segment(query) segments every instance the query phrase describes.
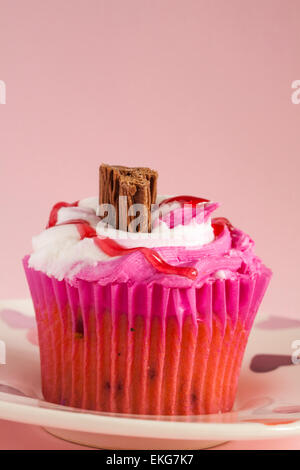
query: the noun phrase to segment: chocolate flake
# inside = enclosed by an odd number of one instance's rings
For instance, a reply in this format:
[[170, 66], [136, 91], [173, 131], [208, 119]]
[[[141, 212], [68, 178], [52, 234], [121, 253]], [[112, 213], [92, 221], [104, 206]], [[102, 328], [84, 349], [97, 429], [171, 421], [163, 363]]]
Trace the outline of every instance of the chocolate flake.
[[[157, 172], [148, 168], [138, 167], [131, 168], [122, 166], [111, 166], [103, 163], [100, 168], [99, 204], [111, 204], [115, 207], [116, 215], [115, 228], [127, 231], [147, 232], [151, 231], [151, 204], [155, 204], [157, 195]], [[140, 204], [140, 209], [138, 214], [130, 214], [130, 208], [135, 204]], [[138, 216], [140, 221], [136, 229], [131, 222]], [[113, 225], [112, 221], [108, 221]]]

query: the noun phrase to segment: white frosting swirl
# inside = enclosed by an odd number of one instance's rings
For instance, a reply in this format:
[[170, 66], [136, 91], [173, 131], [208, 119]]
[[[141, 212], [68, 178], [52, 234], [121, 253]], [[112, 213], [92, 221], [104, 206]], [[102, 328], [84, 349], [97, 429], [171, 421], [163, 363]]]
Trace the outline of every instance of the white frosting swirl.
[[[62, 207], [58, 212], [57, 225], [43, 231], [33, 238], [33, 252], [29, 259], [29, 266], [43, 272], [60, 280], [73, 277], [85, 266], [94, 266], [101, 261], [108, 261], [112, 259], [96, 247], [92, 239], [86, 238], [82, 240], [75, 225], [58, 225], [71, 220], [78, 219], [87, 220], [90, 225], [97, 230], [98, 235], [109, 237], [118, 241], [120, 245], [130, 248], [143, 246], [150, 247], [163, 247], [167, 246], [197, 248], [214, 240], [214, 234], [210, 217], [198, 224], [194, 218], [186, 225], [179, 224], [171, 228], [163, 221], [159, 220], [151, 233], [130, 233], [112, 228], [105, 228], [96, 214], [98, 203], [97, 196], [79, 201], [78, 207]], [[180, 206], [177, 202], [164, 208], [164, 213]], [[165, 198], [159, 197], [158, 202]]]

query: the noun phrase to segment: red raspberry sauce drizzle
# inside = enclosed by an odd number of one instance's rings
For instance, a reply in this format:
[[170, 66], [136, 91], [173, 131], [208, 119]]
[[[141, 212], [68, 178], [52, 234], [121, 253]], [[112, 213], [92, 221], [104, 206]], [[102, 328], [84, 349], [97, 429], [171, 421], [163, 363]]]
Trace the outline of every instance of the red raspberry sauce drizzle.
[[[206, 203], [211, 202], [207, 199], [186, 195], [177, 196], [171, 197], [162, 201], [159, 205], [159, 207], [164, 206], [162, 205], [169, 204], [175, 202], [181, 203], [182, 205], [187, 204], [192, 205], [193, 209], [198, 204], [202, 203]], [[231, 232], [235, 228], [228, 219], [223, 217], [218, 217], [213, 219], [212, 220], [212, 225], [214, 232], [215, 237], [218, 237], [223, 231], [225, 224]]]
[[49, 228], [55, 226], [57, 223], [58, 215], [58, 211], [63, 207], [77, 207], [79, 202], [80, 201], [77, 201], [73, 203], [60, 202], [56, 203], [52, 208], [51, 212], [50, 213], [48, 224], [46, 228]]
[[[95, 229], [91, 227], [88, 221], [81, 219], [74, 219], [58, 224], [59, 226], [63, 225], [72, 224], [76, 225], [81, 240], [85, 238], [92, 238], [96, 246], [109, 256], [113, 257], [128, 254], [136, 251], [140, 251], [151, 265], [160, 272], [167, 274], [172, 274], [186, 277], [192, 280], [197, 279], [198, 272], [196, 268], [179, 266], [173, 266], [165, 262], [161, 257], [156, 250], [145, 247], [140, 247], [126, 248], [122, 246], [115, 241], [107, 237], [103, 238], [98, 237]], [[53, 227], [57, 221], [58, 210], [62, 207], [75, 207], [79, 204], [77, 200], [74, 204], [69, 204], [61, 201], [53, 206], [48, 223], [47, 228]]]
[[179, 196], [171, 197], [164, 200], [159, 204], [160, 207], [166, 204], [171, 204], [169, 203], [177, 202], [183, 204], [188, 204], [194, 206], [198, 204], [206, 202], [210, 202], [209, 200], [192, 196], [185, 195], [181, 195]]
[[234, 227], [228, 219], [223, 217], [212, 218], [212, 225], [214, 232], [215, 237], [217, 237], [221, 234], [223, 230], [225, 225], [227, 226], [230, 231], [231, 231], [235, 228]]
[[83, 219], [73, 219], [57, 224], [57, 226], [73, 224], [77, 226], [76, 227], [78, 231], [80, 236], [80, 240], [82, 240], [85, 238], [92, 238], [97, 237], [97, 233], [95, 229], [91, 227], [87, 220]]
[[191, 267], [173, 266], [165, 262], [157, 252], [151, 248], [143, 247], [125, 248], [118, 244], [116, 241], [109, 238], [95, 238], [94, 241], [97, 246], [106, 254], [113, 257], [131, 253], [136, 251], [140, 251], [145, 257], [150, 264], [159, 271], [166, 274], [173, 274], [186, 277], [192, 280], [197, 279], [198, 272], [196, 268]]

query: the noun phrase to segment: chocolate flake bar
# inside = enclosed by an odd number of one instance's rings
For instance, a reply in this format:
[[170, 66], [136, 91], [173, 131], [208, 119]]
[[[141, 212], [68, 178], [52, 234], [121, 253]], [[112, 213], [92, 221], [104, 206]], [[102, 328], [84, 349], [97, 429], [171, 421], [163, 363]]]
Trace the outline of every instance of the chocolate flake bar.
[[[116, 212], [116, 228], [128, 231], [151, 232], [151, 204], [155, 204], [157, 195], [157, 180], [158, 176], [157, 172], [148, 168], [140, 167], [131, 168], [122, 166], [111, 166], [103, 163], [100, 168], [99, 204], [112, 204]], [[141, 204], [140, 210], [138, 214], [130, 214], [130, 207], [135, 204]], [[138, 215], [139, 225], [135, 228], [132, 222]]]

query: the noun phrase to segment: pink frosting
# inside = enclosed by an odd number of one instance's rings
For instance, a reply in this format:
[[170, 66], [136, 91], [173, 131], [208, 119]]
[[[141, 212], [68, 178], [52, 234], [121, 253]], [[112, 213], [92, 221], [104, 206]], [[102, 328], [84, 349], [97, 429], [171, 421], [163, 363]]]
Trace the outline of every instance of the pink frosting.
[[[254, 243], [248, 235], [233, 227], [225, 218], [222, 223], [216, 221], [218, 229], [214, 239], [211, 226], [211, 235], [201, 242], [198, 228], [203, 224], [210, 223], [211, 213], [218, 207], [217, 203], [208, 202], [202, 206], [200, 211], [196, 213], [194, 207], [183, 208], [172, 205], [171, 209], [163, 212], [157, 221], [161, 221], [171, 229], [181, 224], [196, 228], [196, 232], [188, 232], [188, 238], [182, 239], [182, 243], [175, 243], [171, 246], [155, 246], [155, 250], [165, 262], [173, 266], [178, 266], [195, 268], [198, 273], [197, 278], [193, 280], [183, 276], [160, 272], [153, 266], [149, 262], [141, 251], [136, 251], [117, 257], [98, 256], [92, 240], [83, 246], [88, 252], [82, 251], [83, 245], [74, 245], [73, 253], [66, 253], [64, 247], [69, 245], [62, 245], [60, 256], [57, 262], [62, 264], [63, 272], [60, 264], [53, 266], [59, 269], [53, 270], [52, 260], [56, 264], [55, 258], [57, 249], [56, 240], [57, 232], [49, 232], [49, 241], [44, 236], [46, 231], [42, 233], [42, 237], [33, 255], [30, 259], [31, 266], [59, 279], [67, 279], [73, 286], [82, 280], [99, 282], [102, 286], [111, 283], [157, 283], [170, 287], [177, 287], [200, 286], [208, 280], [217, 278], [226, 279], [233, 279], [246, 277], [251, 278], [265, 271], [271, 273], [254, 253]], [[95, 233], [95, 228], [100, 219], [96, 215], [96, 210], [95, 206], [84, 205], [82, 201], [71, 204], [62, 203], [55, 205], [51, 213], [52, 226], [73, 223], [80, 217], [90, 223]], [[77, 235], [75, 230], [75, 234], [70, 232], [73, 238]], [[66, 214], [65, 206], [69, 210]], [[78, 233], [78, 244], [80, 238]], [[214, 228], [214, 218], [212, 222]]]
[[231, 231], [225, 226], [223, 232], [212, 242], [195, 249], [183, 247], [163, 247], [155, 249], [167, 263], [178, 266], [192, 266], [198, 270], [198, 276], [196, 280], [192, 281], [186, 278], [174, 275], [168, 275], [160, 273], [147, 262], [142, 253], [136, 252], [105, 262], [100, 262], [95, 266], [88, 266], [83, 268], [72, 281], [75, 285], [78, 280], [96, 281], [103, 285], [108, 283], [133, 282], [159, 283], [167, 287], [187, 287], [192, 285], [201, 286], [207, 279], [214, 278], [217, 271], [224, 271], [226, 278], [251, 277], [263, 271], [269, 271], [254, 253], [254, 242], [241, 230], [235, 229]]

